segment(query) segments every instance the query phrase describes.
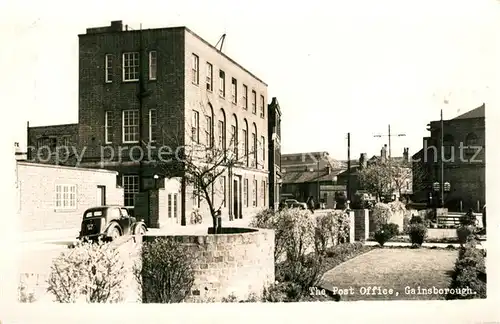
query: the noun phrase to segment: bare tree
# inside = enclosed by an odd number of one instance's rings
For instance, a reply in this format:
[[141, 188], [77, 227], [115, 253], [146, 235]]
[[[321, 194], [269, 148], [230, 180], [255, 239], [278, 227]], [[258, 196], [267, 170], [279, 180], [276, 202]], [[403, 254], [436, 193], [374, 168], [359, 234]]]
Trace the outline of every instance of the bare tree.
[[229, 131], [227, 125], [227, 118], [223, 115], [220, 120], [216, 119], [218, 115], [213, 112], [211, 107], [200, 104], [200, 109], [192, 111], [192, 118], [190, 122], [185, 122], [185, 132], [161, 130], [161, 145], [168, 147], [168, 152], [171, 158], [167, 159], [162, 158], [158, 161], [156, 166], [165, 177], [182, 176], [187, 185], [192, 185], [194, 198], [207, 203], [213, 221], [214, 233], [217, 226], [217, 217], [224, 201], [216, 206], [214, 197], [225, 188], [217, 188], [217, 180], [227, 172], [231, 172], [235, 168], [245, 166], [259, 168], [264, 164], [257, 158], [261, 157], [265, 144], [258, 140], [257, 133], [250, 135], [246, 128], [246, 136], [242, 135], [241, 127], [230, 124]]

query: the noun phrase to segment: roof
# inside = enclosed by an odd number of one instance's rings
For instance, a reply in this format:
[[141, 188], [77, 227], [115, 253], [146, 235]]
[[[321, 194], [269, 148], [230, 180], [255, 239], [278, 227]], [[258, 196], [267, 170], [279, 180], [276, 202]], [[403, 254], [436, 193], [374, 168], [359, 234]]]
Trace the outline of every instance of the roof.
[[465, 113], [454, 118], [453, 119], [453, 120], [462, 119], [481, 118], [485, 118], [485, 103], [482, 104], [482, 105], [476, 108]]
[[58, 169], [72, 170], [79, 171], [95, 172], [104, 173], [108, 173], [117, 175], [119, 174], [117, 171], [105, 169], [97, 168], [87, 168], [79, 167], [65, 166], [45, 163], [38, 163], [27, 161], [18, 161], [20, 160], [16, 161], [18, 165], [29, 167], [53, 168]]
[[345, 170], [341, 169], [335, 169], [337, 170], [332, 170], [330, 174], [322, 174], [318, 176], [318, 172], [297, 171], [293, 172], [287, 172], [283, 174], [283, 183], [303, 183], [319, 181], [333, 181], [333, 177], [334, 177], [340, 174]]

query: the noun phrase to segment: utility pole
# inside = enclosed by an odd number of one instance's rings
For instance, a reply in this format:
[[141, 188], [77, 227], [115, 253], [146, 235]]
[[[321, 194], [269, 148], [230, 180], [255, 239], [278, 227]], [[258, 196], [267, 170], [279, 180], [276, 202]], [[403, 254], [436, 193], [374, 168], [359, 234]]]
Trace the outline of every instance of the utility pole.
[[444, 126], [443, 115], [443, 111], [442, 108], [440, 112], [441, 134], [441, 183], [441, 188], [440, 186], [441, 192], [441, 207], [444, 207], [444, 163], [443, 159], [444, 139]]
[[351, 194], [350, 196], [351, 186], [351, 168], [350, 149], [350, 133], [348, 133], [347, 136], [347, 173], [348, 177], [347, 182], [347, 200], [351, 201]]
[[402, 137], [407, 135], [403, 133], [397, 134], [391, 134], [391, 127], [389, 123], [388, 128], [388, 133], [387, 135], [377, 134], [373, 136], [376, 137], [382, 137], [387, 136], [388, 138], [388, 157], [391, 158], [391, 137]]

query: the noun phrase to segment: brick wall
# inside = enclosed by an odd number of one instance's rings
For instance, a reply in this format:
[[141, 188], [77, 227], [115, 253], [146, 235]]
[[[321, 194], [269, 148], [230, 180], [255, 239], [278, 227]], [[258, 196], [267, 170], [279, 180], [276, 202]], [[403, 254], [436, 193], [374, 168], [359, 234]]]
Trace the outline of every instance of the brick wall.
[[[57, 163], [75, 167], [75, 159], [74, 155], [80, 155], [78, 148], [78, 124], [61, 124], [63, 125], [58, 125], [31, 127], [28, 128], [27, 148], [28, 155], [28, 159], [33, 162], [53, 164]], [[49, 149], [39, 147], [39, 140], [44, 138]], [[50, 139], [54, 139], [51, 145]], [[52, 156], [48, 155], [52, 152]], [[64, 145], [70, 145], [65, 147]]]
[[[102, 185], [106, 187], [106, 204], [123, 204], [123, 189], [116, 186], [116, 173], [111, 171], [77, 168], [18, 162], [17, 167], [17, 180], [19, 199], [19, 215], [21, 231], [25, 232], [56, 229], [79, 229], [82, 215], [87, 208], [97, 205], [98, 201], [97, 185]], [[70, 210], [56, 210], [56, 188], [57, 184], [66, 185], [76, 185], [76, 207]]]
[[358, 210], [354, 210], [355, 222], [354, 221], [355, 229], [355, 240], [358, 241], [363, 240], [367, 240], [369, 235], [369, 210], [365, 209], [362, 209]]
[[[181, 240], [195, 255], [195, 281], [189, 301], [206, 300], [211, 297], [218, 301], [233, 294], [239, 299], [246, 299], [252, 293], [261, 296], [264, 287], [274, 282], [275, 278], [274, 267], [274, 230], [258, 230], [237, 234], [208, 235], [196, 236], [176, 236], [176, 239]], [[152, 240], [163, 236], [145, 236], [143, 240]]]

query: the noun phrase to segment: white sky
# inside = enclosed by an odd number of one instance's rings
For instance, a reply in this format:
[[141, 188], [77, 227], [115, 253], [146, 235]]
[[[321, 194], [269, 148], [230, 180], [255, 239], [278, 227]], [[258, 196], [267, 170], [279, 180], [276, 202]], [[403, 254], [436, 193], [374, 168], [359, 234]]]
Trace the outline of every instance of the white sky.
[[[185, 25], [214, 45], [223, 33], [227, 33], [223, 51], [269, 84], [268, 97], [278, 97], [283, 114], [282, 141], [284, 153], [326, 150], [338, 159], [346, 159], [346, 134], [351, 131], [351, 158], [357, 158], [361, 152], [377, 155], [387, 139], [373, 138], [373, 134], [386, 133], [389, 122], [393, 133], [406, 133], [406, 137], [392, 138], [392, 156], [402, 155], [403, 147], [410, 147], [410, 155], [420, 150], [428, 121], [439, 119], [439, 109], [443, 107], [445, 119], [454, 117], [486, 102], [489, 115], [497, 107], [492, 103], [499, 57], [498, 37], [500, 24], [498, 2], [486, 0], [394, 1], [328, 1], [310, 0], [306, 2], [193, 0], [187, 1], [144, 0], [132, 2], [109, 0], [105, 1], [56, 2], [52, 1], [14, 1], [0, 4], [1, 40], [0, 60], [9, 77], [0, 79], [0, 87], [9, 100], [7, 110], [16, 116], [15, 121], [6, 118], [13, 137], [24, 146], [27, 120], [34, 126], [77, 122], [78, 100], [78, 34], [84, 33], [87, 27], [108, 26], [112, 20], [120, 20], [134, 28], [152, 28]], [[449, 96], [450, 105], [442, 105], [444, 96]]]

